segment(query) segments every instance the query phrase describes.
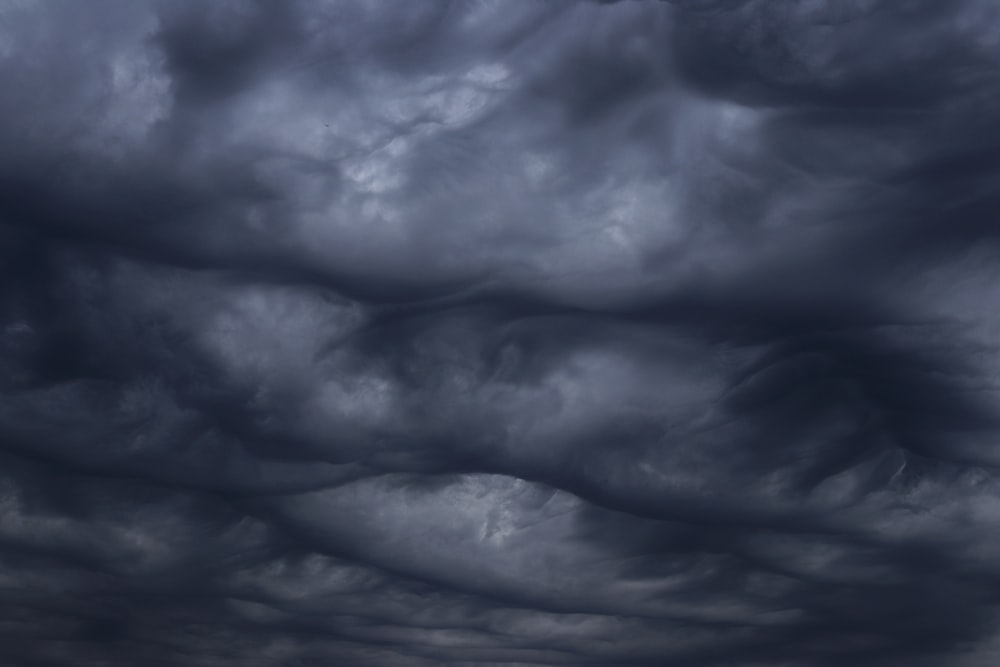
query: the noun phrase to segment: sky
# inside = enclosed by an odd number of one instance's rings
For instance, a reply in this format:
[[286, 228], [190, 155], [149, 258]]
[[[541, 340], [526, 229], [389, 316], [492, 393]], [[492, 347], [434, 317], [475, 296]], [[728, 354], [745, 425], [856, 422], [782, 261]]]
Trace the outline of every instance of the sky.
[[1000, 663], [1000, 144], [1000, 4], [992, 0], [87, 0], [0, 0], [0, 664], [12, 667], [840, 667], [991, 667]]

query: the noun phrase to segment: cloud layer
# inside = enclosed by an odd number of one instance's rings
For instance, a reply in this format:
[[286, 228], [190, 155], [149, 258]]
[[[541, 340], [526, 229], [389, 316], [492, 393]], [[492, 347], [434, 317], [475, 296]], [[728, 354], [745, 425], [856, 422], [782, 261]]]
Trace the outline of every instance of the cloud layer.
[[816, 667], [840, 665], [986, 667], [1000, 659], [1000, 339], [997, 216], [1000, 8], [989, 0], [705, 0], [589, 2], [168, 1], [9, 2], [0, 5], [0, 568], [0, 662], [14, 667], [432, 665]]

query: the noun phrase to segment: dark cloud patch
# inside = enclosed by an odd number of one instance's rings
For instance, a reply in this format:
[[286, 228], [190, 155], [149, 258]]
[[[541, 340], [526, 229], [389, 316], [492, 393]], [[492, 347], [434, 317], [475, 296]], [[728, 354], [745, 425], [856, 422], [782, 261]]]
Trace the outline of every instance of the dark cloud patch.
[[977, 0], [947, 3], [706, 1], [534, 3], [221, 2], [8, 3], [0, 14], [0, 438], [0, 663], [19, 666], [528, 665], [990, 666], [1000, 654], [998, 428], [996, 181], [996, 6]]
[[191, 2], [172, 9], [168, 3], [163, 4], [168, 13], [161, 18], [163, 25], [157, 35], [177, 94], [211, 98], [220, 95], [234, 94], [260, 76], [262, 66], [273, 62], [282, 50], [301, 37], [298, 33], [299, 22], [294, 14], [294, 4], [262, 0], [244, 4], [222, 3], [213, 7], [206, 13], [205, 8]]
[[[860, 108], [925, 108], [951, 104], [959, 95], [977, 92], [993, 76], [983, 59], [989, 47], [977, 38], [979, 29], [973, 17], [989, 10], [983, 3], [969, 2], [956, 10], [931, 1], [894, 5], [879, 2], [807, 3], [736, 2], [728, 13], [680, 13], [676, 33], [682, 44], [678, 51], [683, 70], [707, 88], [761, 103]], [[880, 58], [868, 58], [865, 46], [877, 35], [880, 42]]]

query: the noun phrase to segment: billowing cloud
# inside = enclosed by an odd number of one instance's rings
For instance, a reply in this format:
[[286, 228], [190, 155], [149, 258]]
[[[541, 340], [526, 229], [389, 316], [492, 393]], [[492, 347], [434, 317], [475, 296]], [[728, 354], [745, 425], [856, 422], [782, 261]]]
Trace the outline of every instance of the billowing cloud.
[[1000, 644], [1000, 384], [1000, 290], [994, 118], [1000, 109], [998, 7], [988, 0], [879, 0], [475, 1], [16, 2], [0, 5], [0, 610], [0, 662], [6, 665], [318, 666], [322, 665], [877, 666], [994, 665]]

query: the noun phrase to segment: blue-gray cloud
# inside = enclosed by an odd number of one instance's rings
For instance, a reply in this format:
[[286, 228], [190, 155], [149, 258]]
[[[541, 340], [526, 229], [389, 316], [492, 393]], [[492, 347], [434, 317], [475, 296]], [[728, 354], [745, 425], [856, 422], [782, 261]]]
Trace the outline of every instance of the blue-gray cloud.
[[987, 666], [1000, 656], [1000, 515], [997, 296], [996, 175], [997, 7], [985, 0], [951, 2], [706, 0], [589, 2], [146, 2], [57, 0], [0, 7], [0, 540], [0, 662], [14, 666], [528, 665]]

